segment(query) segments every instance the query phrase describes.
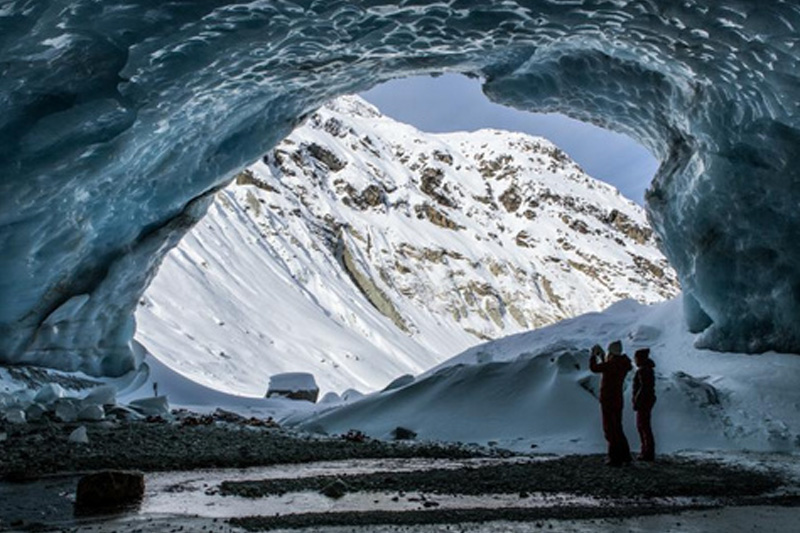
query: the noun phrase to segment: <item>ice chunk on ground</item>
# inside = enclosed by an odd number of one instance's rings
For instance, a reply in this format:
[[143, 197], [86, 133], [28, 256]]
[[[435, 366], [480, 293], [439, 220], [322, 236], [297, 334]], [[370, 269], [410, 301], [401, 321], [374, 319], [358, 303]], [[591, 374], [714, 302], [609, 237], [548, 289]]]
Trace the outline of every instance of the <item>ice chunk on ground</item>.
[[89, 440], [87, 430], [85, 426], [80, 426], [71, 433], [68, 438], [69, 442], [80, 444], [88, 444]]
[[84, 405], [94, 404], [101, 405], [112, 405], [116, 403], [116, 387], [109, 385], [105, 385], [93, 389], [87, 394], [83, 400]]
[[69, 399], [63, 399], [55, 405], [54, 413], [57, 419], [63, 422], [73, 422], [77, 420], [78, 412], [75, 402]]
[[99, 421], [105, 419], [105, 413], [103, 408], [99, 405], [89, 405], [84, 407], [78, 412], [77, 419], [83, 421]]
[[142, 398], [131, 401], [128, 405], [130, 408], [146, 416], [167, 416], [171, 413], [167, 396], [155, 396], [157, 397]]
[[44, 386], [38, 391], [34, 397], [34, 401], [41, 404], [48, 405], [65, 396], [65, 390], [60, 385], [53, 383]]

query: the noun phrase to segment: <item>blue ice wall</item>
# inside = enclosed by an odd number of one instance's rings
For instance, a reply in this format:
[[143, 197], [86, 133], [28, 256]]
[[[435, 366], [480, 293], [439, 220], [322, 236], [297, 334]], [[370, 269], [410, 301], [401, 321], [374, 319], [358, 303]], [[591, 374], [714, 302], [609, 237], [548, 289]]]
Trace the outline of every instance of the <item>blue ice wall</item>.
[[649, 0], [381, 2], [196, 0], [182, 3], [139, 0], [9, 1], [0, 7], [0, 360], [117, 375], [137, 364], [128, 345], [134, 330], [133, 310], [164, 255], [204, 213], [214, 189], [226, 183], [237, 169], [261, 156], [311, 110], [339, 94], [359, 91], [392, 77], [454, 71], [481, 76], [489, 99], [522, 109], [557, 111], [632, 135], [663, 161], [648, 197], [651, 219], [688, 295], [694, 329], [705, 330], [701, 343], [714, 349], [800, 351], [800, 81], [800, 5], [794, 0], [686, 0], [678, 2]]

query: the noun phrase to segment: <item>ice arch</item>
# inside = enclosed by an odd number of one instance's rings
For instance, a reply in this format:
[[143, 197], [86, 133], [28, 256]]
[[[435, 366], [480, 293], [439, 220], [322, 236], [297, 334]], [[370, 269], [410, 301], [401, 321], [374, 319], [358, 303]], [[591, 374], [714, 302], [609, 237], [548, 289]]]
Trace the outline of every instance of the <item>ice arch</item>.
[[800, 351], [800, 83], [800, 6], [792, 0], [687, 0], [668, 3], [654, 0], [403, 1], [255, 0], [245, 3], [221, 0], [166, 3], [143, 0], [13, 0], [0, 6], [0, 360], [118, 375], [136, 364], [129, 345], [134, 328], [132, 311], [163, 256], [203, 214], [213, 191], [279, 140], [306, 113], [336, 95], [361, 90], [393, 76], [455, 71], [482, 76], [488, 98], [518, 108], [561, 112], [632, 135], [663, 161], [648, 198], [651, 218], [684, 285], [693, 329], [706, 330], [702, 343], [715, 349]]

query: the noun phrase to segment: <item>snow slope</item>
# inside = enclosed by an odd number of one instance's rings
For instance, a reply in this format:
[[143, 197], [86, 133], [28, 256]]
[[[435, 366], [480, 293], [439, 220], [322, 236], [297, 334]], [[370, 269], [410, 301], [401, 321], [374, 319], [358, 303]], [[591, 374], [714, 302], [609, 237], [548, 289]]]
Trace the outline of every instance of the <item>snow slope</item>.
[[314, 373], [322, 391], [377, 390], [401, 374], [419, 374], [480, 341], [505, 336], [607, 306], [622, 297], [654, 302], [677, 293], [675, 276], [660, 253], [641, 208], [621, 196], [613, 187], [589, 177], [550, 141], [521, 134], [488, 130], [440, 135], [427, 134], [390, 119], [358, 97], [343, 97], [325, 106], [218, 195], [208, 214], [168, 256], [139, 307], [137, 339], [169, 367], [207, 386], [238, 394], [264, 395], [270, 374], [297, 371]]
[[[413, 383], [397, 389], [371, 395], [358, 402], [323, 413], [303, 423], [306, 429], [335, 433], [357, 428], [375, 437], [390, 438], [390, 432], [399, 425], [417, 431], [420, 438], [497, 444], [514, 449], [562, 453], [604, 451], [598, 402], [595, 396], [599, 382], [588, 370], [589, 347], [621, 338], [629, 355], [640, 347], [651, 347], [656, 366], [658, 400], [652, 418], [659, 453], [691, 449], [732, 449], [800, 451], [800, 397], [795, 386], [800, 373], [800, 358], [792, 354], [768, 353], [756, 356], [698, 350], [693, 345], [697, 337], [685, 330], [681, 297], [668, 302], [647, 306], [625, 300], [600, 313], [591, 313], [544, 328], [476, 346], [421, 376]], [[630, 401], [630, 374], [626, 390], [626, 432], [634, 450], [639, 448]]]

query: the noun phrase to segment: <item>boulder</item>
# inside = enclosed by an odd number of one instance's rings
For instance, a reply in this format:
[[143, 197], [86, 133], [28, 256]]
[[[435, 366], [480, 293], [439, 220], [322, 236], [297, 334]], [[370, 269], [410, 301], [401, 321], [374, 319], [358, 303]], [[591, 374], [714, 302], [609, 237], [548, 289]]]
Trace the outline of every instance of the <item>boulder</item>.
[[312, 403], [316, 403], [319, 393], [319, 389], [312, 374], [308, 373], [294, 372], [271, 375], [266, 396], [267, 398], [276, 397], [282, 397], [294, 400], [304, 400]]
[[143, 474], [139, 472], [121, 471], [104, 471], [83, 476], [78, 483], [76, 494], [76, 511], [82, 514], [128, 506], [140, 502], [144, 495], [145, 482]]

